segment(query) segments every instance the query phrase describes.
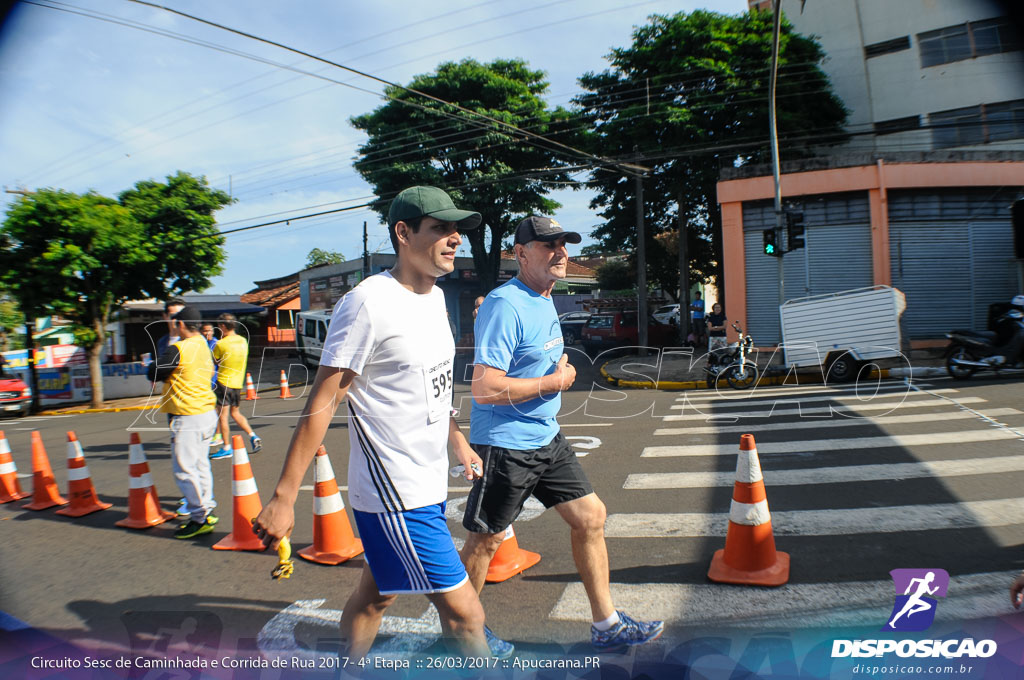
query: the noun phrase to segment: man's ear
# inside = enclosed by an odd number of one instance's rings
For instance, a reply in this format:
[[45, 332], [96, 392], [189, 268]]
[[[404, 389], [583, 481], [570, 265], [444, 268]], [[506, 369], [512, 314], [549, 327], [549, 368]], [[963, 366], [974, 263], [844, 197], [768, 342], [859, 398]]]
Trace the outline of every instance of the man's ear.
[[398, 241], [408, 245], [409, 239], [408, 235], [410, 230], [408, 224], [400, 220], [395, 224], [395, 230]]

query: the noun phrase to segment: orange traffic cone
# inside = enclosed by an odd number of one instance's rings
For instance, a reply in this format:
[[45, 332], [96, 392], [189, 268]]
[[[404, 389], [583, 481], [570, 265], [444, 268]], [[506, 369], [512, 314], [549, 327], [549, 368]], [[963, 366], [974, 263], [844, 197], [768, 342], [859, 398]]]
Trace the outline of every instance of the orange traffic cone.
[[294, 398], [290, 390], [285, 371], [281, 369], [280, 388], [280, 398], [285, 399], [289, 399]]
[[70, 506], [56, 511], [57, 514], [73, 517], [78, 517], [111, 507], [111, 503], [101, 502], [96, 494], [80, 443], [72, 430], [67, 433], [68, 441], [67, 463], [68, 471], [68, 493], [71, 498]]
[[361, 541], [355, 538], [325, 447], [321, 445], [317, 452], [314, 463], [314, 472], [313, 545], [297, 552], [301, 557], [317, 563], [335, 565], [343, 562], [362, 553], [363, 549]]
[[240, 435], [234, 435], [232, 439], [233, 453], [233, 518], [232, 533], [214, 545], [212, 549], [225, 550], [246, 550], [263, 551], [265, 547], [262, 542], [252, 531], [252, 520], [263, 510], [251, 468], [247, 451]]
[[542, 557], [538, 554], [520, 549], [511, 524], [506, 529], [502, 543], [493, 557], [489, 565], [485, 580], [492, 583], [502, 582], [538, 563]]
[[138, 433], [134, 432], [130, 434], [129, 461], [130, 487], [129, 494], [128, 517], [115, 522], [115, 526], [137, 529], [144, 529], [161, 524], [175, 517], [175, 513], [163, 510], [160, 506], [159, 498], [151, 477], [143, 447]]
[[780, 586], [789, 580], [790, 555], [776, 551], [771, 522], [762, 475], [753, 434], [743, 434], [741, 440], [725, 547], [714, 554], [708, 574], [709, 580], [726, 583], [766, 586]]
[[23, 506], [23, 508], [33, 510], [42, 510], [55, 506], [68, 504], [67, 500], [60, 496], [46, 452], [40, 435], [38, 431], [32, 431], [31, 436], [33, 468], [33, 495], [32, 502]]
[[12, 458], [8, 442], [3, 431], [0, 431], [0, 504], [22, 499], [30, 494], [22, 491], [17, 475], [17, 469]]
[[254, 400], [259, 399], [253, 384], [252, 378], [250, 373], [246, 373], [246, 395], [245, 400]]

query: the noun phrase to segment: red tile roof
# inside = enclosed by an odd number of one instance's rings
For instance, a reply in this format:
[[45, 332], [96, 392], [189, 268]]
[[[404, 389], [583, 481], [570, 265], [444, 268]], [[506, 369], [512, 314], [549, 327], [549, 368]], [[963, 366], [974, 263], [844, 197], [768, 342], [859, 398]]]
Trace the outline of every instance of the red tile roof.
[[246, 293], [241, 296], [241, 301], [250, 304], [261, 306], [269, 309], [277, 307], [299, 296], [300, 283], [297, 281], [280, 286], [266, 289], [257, 288]]

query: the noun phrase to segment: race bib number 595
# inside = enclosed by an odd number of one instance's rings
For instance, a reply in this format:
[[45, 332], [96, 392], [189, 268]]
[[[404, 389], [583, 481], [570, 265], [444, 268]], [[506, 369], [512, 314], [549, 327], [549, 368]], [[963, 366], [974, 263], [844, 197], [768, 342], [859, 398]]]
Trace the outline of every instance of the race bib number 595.
[[453, 359], [449, 358], [439, 364], [423, 368], [428, 415], [428, 420], [431, 424], [441, 418], [450, 416], [453, 391]]

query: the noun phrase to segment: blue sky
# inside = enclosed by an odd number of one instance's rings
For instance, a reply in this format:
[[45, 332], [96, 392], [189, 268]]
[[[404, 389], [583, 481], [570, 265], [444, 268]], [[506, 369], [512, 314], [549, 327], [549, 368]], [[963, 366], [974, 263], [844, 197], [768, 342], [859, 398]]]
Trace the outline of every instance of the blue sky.
[[[363, 202], [373, 193], [350, 166], [364, 135], [348, 125], [349, 118], [381, 105], [380, 84], [163, 11], [122, 0], [37, 0], [42, 4], [18, 4], [0, 33], [0, 183], [5, 189], [51, 187], [80, 192], [92, 189], [111, 197], [142, 179], [160, 179], [178, 170], [206, 176], [212, 185], [234, 194], [238, 202], [216, 214], [222, 230]], [[630, 44], [632, 30], [651, 14], [690, 11], [702, 6], [730, 14], [746, 10], [746, 0], [683, 1], [571, 0], [410, 2], [406, 0], [363, 3], [314, 0], [291, 3], [245, 0], [209, 2], [171, 0], [163, 4], [363, 70], [393, 82], [404, 83], [444, 61], [520, 57], [549, 75], [548, 103], [566, 105], [580, 90], [576, 78], [584, 72], [604, 70], [609, 49]], [[369, 222], [369, 248], [391, 252], [385, 228], [370, 211], [356, 211], [245, 232], [227, 238], [225, 274], [215, 278], [208, 293], [241, 293], [253, 288], [252, 281], [290, 274], [302, 268], [313, 247], [342, 252], [348, 260], [361, 256], [363, 220]], [[565, 190], [554, 196], [565, 206], [557, 215], [562, 223], [586, 234], [599, 220], [588, 208], [589, 192]], [[326, 75], [372, 92], [364, 92], [253, 60], [260, 59]], [[171, 32], [184, 39], [247, 55], [238, 56], [152, 32]], [[3, 193], [0, 198], [5, 207], [15, 196]]]

